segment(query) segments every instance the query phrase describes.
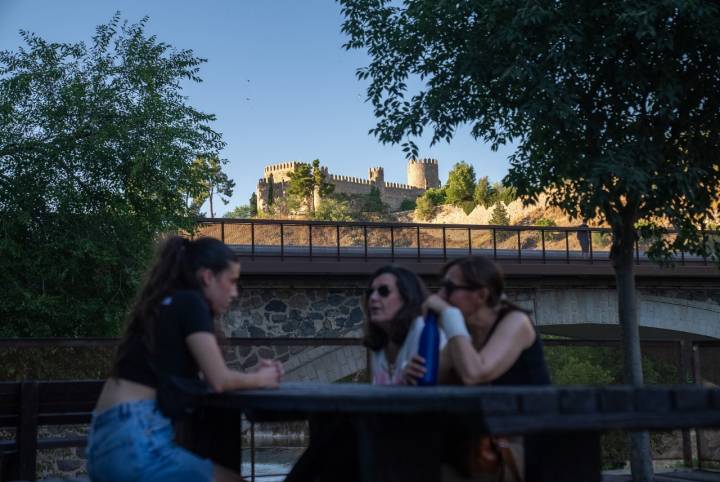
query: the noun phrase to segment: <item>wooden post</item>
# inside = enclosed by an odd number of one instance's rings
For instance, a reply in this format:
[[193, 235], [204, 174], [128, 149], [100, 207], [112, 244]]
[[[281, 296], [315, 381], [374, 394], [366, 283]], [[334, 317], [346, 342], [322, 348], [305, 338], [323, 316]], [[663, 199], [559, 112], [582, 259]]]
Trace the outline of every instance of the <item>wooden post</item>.
[[38, 433], [38, 408], [39, 402], [38, 383], [35, 381], [25, 381], [21, 383], [20, 396], [21, 403], [17, 431], [18, 457], [17, 474], [19, 479], [30, 480], [36, 480], [36, 474], [37, 443]]

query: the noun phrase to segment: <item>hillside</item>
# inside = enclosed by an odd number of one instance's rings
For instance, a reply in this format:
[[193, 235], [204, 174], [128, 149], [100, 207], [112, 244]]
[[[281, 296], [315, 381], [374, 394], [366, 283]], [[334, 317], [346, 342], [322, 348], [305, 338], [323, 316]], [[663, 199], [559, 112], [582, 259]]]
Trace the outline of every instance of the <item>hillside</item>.
[[[427, 220], [417, 219], [413, 211], [407, 211], [391, 215], [399, 222], [418, 222], [440, 224], [477, 224], [481, 225], [490, 224], [493, 207], [488, 208], [478, 205], [471, 213], [466, 215], [461, 207], [449, 205], [437, 206], [433, 219]], [[522, 202], [518, 200], [513, 201], [506, 207], [510, 220], [510, 225], [535, 225], [541, 219], [547, 219], [553, 222], [558, 226], [578, 226], [582, 221], [578, 219], [570, 219], [557, 208], [545, 206], [545, 196], [541, 196], [537, 206], [523, 207]], [[595, 225], [590, 221], [590, 225]]]

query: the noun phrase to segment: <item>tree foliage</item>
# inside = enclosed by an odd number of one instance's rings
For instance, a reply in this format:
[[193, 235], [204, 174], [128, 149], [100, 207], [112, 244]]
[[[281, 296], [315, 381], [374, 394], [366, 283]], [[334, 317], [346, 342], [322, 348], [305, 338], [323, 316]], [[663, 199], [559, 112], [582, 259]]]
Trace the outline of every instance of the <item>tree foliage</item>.
[[317, 220], [334, 221], [351, 221], [355, 220], [355, 214], [348, 200], [341, 196], [330, 196], [323, 199], [319, 207], [315, 211], [313, 218]]
[[187, 193], [191, 209], [197, 212], [198, 216], [202, 216], [200, 209], [206, 201], [209, 203], [209, 213], [211, 218], [215, 218], [214, 199], [217, 194], [220, 198], [221, 202], [226, 205], [232, 195], [235, 184], [221, 168], [225, 162], [220, 160], [217, 156], [198, 156], [194, 161], [189, 175], [193, 181], [191, 185], [191, 189]]
[[304, 163], [295, 164], [294, 170], [288, 173], [289, 180], [287, 186], [285, 196], [291, 211], [296, 211], [304, 209], [308, 209], [311, 207], [314, 183], [311, 165]]
[[493, 208], [490, 220], [490, 224], [497, 225], [508, 226], [510, 223], [510, 219], [505, 206], [501, 201], [497, 201], [494, 208]]
[[473, 201], [476, 179], [474, 168], [466, 162], [460, 162], [455, 164], [448, 174], [448, 179], [445, 187], [446, 197], [446, 201], [451, 204], [458, 205], [468, 201]]
[[300, 163], [295, 166], [292, 172], [288, 173], [289, 181], [286, 195], [288, 206], [291, 211], [307, 210], [312, 213], [316, 208], [314, 201], [314, 194], [317, 189], [320, 198], [326, 197], [334, 191], [334, 185], [326, 181], [326, 170], [321, 168], [319, 159], [314, 159], [312, 164]]
[[31, 33], [20, 32], [26, 45], [16, 51], [0, 51], [0, 263], [0, 336], [83, 336], [115, 334], [159, 233], [192, 228], [196, 212], [187, 201], [206, 186], [193, 161], [198, 158], [215, 159], [224, 142], [210, 126], [215, 117], [190, 107], [180, 89], [181, 80], [199, 82], [199, 67], [204, 61], [187, 50], [177, 50], [145, 34], [146, 18], [137, 24], [122, 23], [117, 13], [109, 23], [98, 27], [91, 43], [60, 44], [48, 42]]
[[224, 217], [227, 218], [245, 219], [249, 218], [254, 217], [257, 213], [253, 214], [252, 206], [248, 204], [249, 205], [241, 205], [237, 207], [231, 211], [225, 213]]
[[[610, 224], [613, 234], [611, 256], [618, 286], [619, 315], [625, 342], [627, 382], [642, 383], [633, 265], [637, 220], [664, 221], [680, 230], [677, 237], [665, 237], [650, 224], [641, 234], [652, 242], [648, 254], [660, 259], [680, 250], [709, 254], [703, 228], [712, 218], [712, 209], [720, 187], [720, 95], [720, 5], [709, 1], [599, 2], [584, 0], [568, 2], [435, 2], [407, 0], [400, 4], [386, 0], [340, 0], [345, 20], [342, 30], [350, 36], [346, 48], [367, 48], [371, 63], [357, 72], [360, 79], [369, 79], [368, 96], [379, 122], [372, 131], [382, 142], [403, 143], [410, 157], [418, 153], [411, 139], [432, 125], [432, 142], [451, 139], [459, 125], [471, 123], [473, 135], [496, 148], [511, 141], [518, 144], [510, 158], [511, 168], [506, 179], [528, 203], [536, 201], [541, 193], [547, 193], [549, 205], [560, 207], [569, 216], [595, 219]], [[646, 460], [642, 472], [650, 469]]]
[[476, 205], [480, 205], [486, 208], [492, 206], [495, 200], [495, 189], [490, 183], [488, 176], [484, 176], [479, 178], [473, 193], [473, 199]]

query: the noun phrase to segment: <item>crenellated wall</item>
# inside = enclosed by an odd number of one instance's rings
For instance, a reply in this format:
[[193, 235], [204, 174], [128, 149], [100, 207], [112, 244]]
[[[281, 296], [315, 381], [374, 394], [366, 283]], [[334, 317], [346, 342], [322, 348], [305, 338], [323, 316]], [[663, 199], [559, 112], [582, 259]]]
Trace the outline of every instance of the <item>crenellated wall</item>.
[[[321, 167], [326, 175], [326, 181], [334, 185], [336, 193], [351, 195], [367, 195], [373, 187], [379, 188], [381, 199], [393, 210], [397, 210], [404, 200], [414, 200], [425, 192], [427, 188], [440, 186], [438, 171], [438, 161], [434, 159], [420, 159], [409, 161], [407, 166], [408, 184], [384, 181], [384, 168], [378, 166], [369, 168], [368, 179], [329, 173], [327, 167]], [[264, 212], [268, 211], [269, 183], [273, 182], [273, 198], [276, 199], [285, 195], [286, 184], [290, 179], [289, 175], [297, 166], [309, 164], [299, 161], [290, 161], [268, 165], [264, 168], [264, 172], [256, 187], [256, 193], [258, 201], [258, 210]]]

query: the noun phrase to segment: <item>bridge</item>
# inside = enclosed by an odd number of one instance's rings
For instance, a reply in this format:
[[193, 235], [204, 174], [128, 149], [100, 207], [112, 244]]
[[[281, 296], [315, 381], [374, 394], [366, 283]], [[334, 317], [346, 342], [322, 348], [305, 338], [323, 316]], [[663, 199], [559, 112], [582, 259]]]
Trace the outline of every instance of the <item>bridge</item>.
[[[502, 265], [507, 277], [548, 275], [555, 276], [578, 275], [613, 276], [609, 255], [611, 230], [603, 228], [397, 223], [307, 221], [303, 220], [221, 219], [204, 219], [199, 222], [197, 235], [211, 236], [222, 240], [233, 248], [242, 260], [244, 274], [310, 275], [339, 274], [370, 274], [378, 267], [394, 261], [409, 267], [421, 275], [436, 275], [441, 266], [451, 259], [472, 254], [490, 257]], [[671, 266], [660, 266], [647, 256], [648, 243], [639, 239], [634, 247], [637, 276], [685, 277], [714, 277], [720, 273], [710, 261], [700, 256], [682, 252], [670, 258]], [[588, 251], [583, 254], [576, 234], [586, 231], [590, 242]], [[669, 231], [666, 235], [671, 240], [676, 234]]]
[[[589, 252], [583, 253], [577, 240], [578, 227], [452, 225], [380, 223], [216, 219], [202, 221], [197, 234], [221, 238], [237, 252], [242, 262], [242, 293], [225, 320], [225, 332], [232, 337], [278, 337], [357, 338], [361, 335], [363, 315], [359, 301], [371, 273], [388, 262], [404, 265], [421, 275], [433, 290], [438, 286], [440, 268], [451, 258], [473, 254], [489, 256], [501, 265], [507, 277], [507, 296], [530, 311], [542, 333], [586, 339], [619, 339], [614, 272], [609, 260], [610, 230], [589, 227]], [[684, 340], [689, 343], [720, 339], [720, 271], [711, 261], [686, 253], [677, 253], [671, 266], [661, 266], [647, 258], [647, 245], [640, 239], [636, 244], [635, 255], [641, 336], [645, 340]], [[289, 379], [330, 381], [349, 376], [366, 364], [364, 348], [358, 346], [272, 347], [235, 349], [231, 357], [237, 365], [249, 365], [260, 356], [277, 356], [287, 364]]]

